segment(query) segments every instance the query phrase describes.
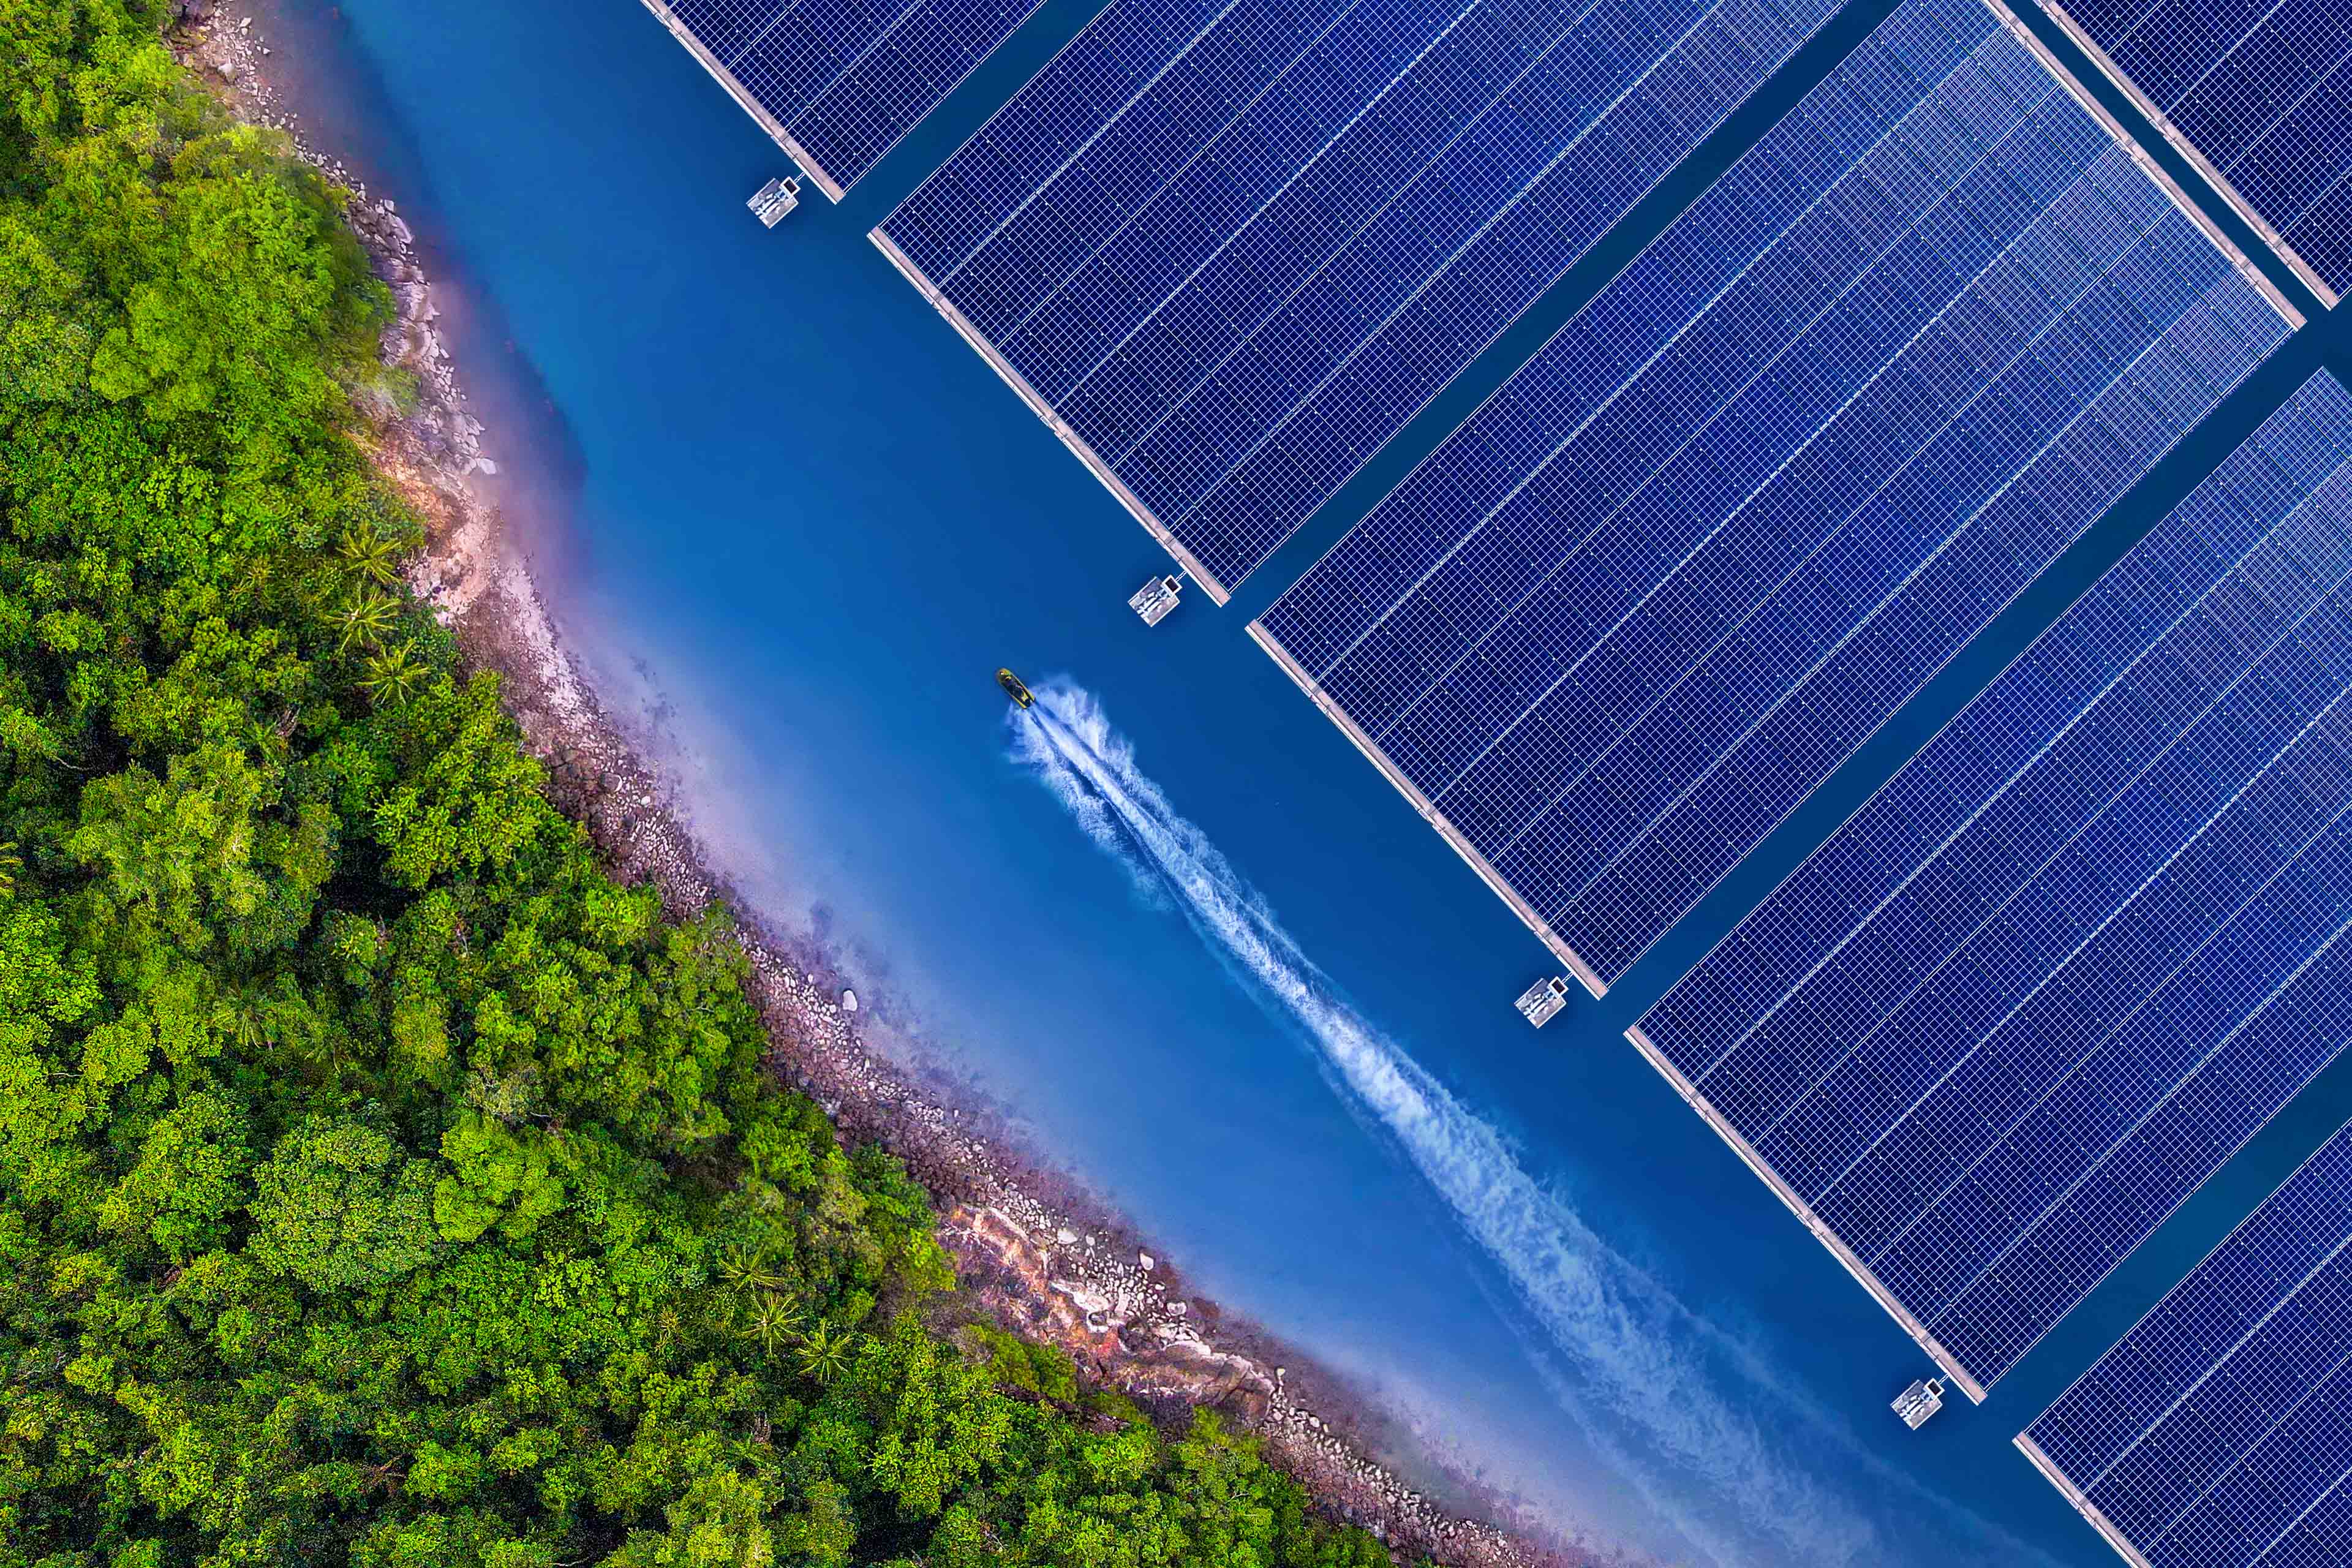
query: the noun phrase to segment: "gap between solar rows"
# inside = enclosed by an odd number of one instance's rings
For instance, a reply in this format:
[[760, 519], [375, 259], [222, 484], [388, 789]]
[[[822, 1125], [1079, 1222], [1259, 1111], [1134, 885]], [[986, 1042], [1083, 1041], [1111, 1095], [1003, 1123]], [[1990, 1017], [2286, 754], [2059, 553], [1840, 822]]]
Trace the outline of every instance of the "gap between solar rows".
[[1978, 1397], [2352, 1041], [2352, 397], [2323, 372], [2148, 533], [1639, 1021], [1633, 1041], [1965, 1390]]
[[1202, 0], [1117, 0], [875, 231], [876, 243], [1208, 592], [1220, 601], [1678, 163], [1831, 16], [1831, 0], [1606, 0], [1555, 10], [1503, 0], [1290, 0], [1250, 8]]
[[2249, 372], [2301, 319], [2006, 12], [1950, 0], [1903, 6], [1671, 226], [1254, 625], [1253, 634], [1586, 984], [1602, 991]]
[[2331, 307], [2352, 282], [2352, 15], [2332, 0], [2080, 0], [2071, 5], [2040, 0], [2042, 8], [2298, 277]]

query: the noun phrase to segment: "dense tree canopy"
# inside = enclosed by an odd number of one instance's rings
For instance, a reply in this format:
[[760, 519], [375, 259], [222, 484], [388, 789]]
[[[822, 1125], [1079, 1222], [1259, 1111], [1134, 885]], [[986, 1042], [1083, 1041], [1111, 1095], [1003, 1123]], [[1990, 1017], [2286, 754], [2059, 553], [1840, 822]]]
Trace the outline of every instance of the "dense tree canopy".
[[387, 393], [369, 353], [388, 308], [326, 188], [268, 134], [230, 125], [160, 46], [160, 16], [125, 0], [0, 0], [0, 1568], [350, 1563], [364, 1568], [752, 1565], [779, 1563], [1360, 1564], [1386, 1560], [1370, 1538], [1315, 1521], [1297, 1489], [1209, 1420], [1170, 1438], [1114, 1397], [1084, 1392], [1066, 1360], [968, 1321], [921, 1193], [887, 1156], [844, 1147], [814, 1106], [768, 1082], [737, 950], [716, 925], [667, 922], [650, 891], [614, 885], [543, 793], [487, 677], [461, 675], [443, 636], [402, 596], [395, 563], [415, 536], [349, 437], [355, 392]]

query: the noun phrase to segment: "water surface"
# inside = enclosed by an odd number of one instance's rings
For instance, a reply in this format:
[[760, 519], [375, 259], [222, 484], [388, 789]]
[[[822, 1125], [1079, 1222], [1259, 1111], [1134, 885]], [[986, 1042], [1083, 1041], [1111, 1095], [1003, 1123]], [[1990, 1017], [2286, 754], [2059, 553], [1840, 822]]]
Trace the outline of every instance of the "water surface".
[[[1749, 1564], [2105, 1563], [2111, 1557], [2007, 1441], [2352, 1105], [2347, 1073], [2326, 1078], [1977, 1409], [1959, 1400], [1922, 1434], [1905, 1433], [1885, 1404], [1926, 1361], [1621, 1038], [1622, 1029], [1955, 704], [2318, 363], [2316, 333], [2295, 343], [1613, 993], [1531, 1033], [1507, 1003], [1550, 965], [1541, 948], [1243, 635], [1254, 614], [1540, 335], [1519, 330], [1220, 612], [1197, 595], [1157, 630], [1142, 628], [1122, 600], [1166, 558], [869, 246], [864, 233], [1085, 17], [1086, 5], [1055, 0], [838, 208], [817, 200], [770, 234], [740, 205], [784, 160], [637, 5], [287, 0], [262, 26], [331, 67], [301, 95], [306, 124], [392, 195], [467, 305], [450, 323], [468, 379], [487, 393], [489, 451], [520, 477], [560, 611], [619, 699], [674, 745], [700, 826], [768, 912], [825, 933], [898, 1028], [976, 1078], [1062, 1160], [1171, 1249], [1202, 1288], [1349, 1373], [1447, 1454], [1569, 1528], [1677, 1560]], [[998, 667], [1072, 679], [1202, 866], [1211, 856], [1387, 1068], [1359, 1083], [1311, 1022], [1193, 906], [1103, 847], [1013, 749]], [[1854, 10], [1726, 133], [1748, 136], [1877, 14]], [[1413, 1130], [1433, 1124], [1475, 1162], [1433, 1168]], [[1623, 258], [1622, 246], [1570, 279], [1587, 289]], [[1409, 1105], [1364, 1086], [1407, 1084]]]

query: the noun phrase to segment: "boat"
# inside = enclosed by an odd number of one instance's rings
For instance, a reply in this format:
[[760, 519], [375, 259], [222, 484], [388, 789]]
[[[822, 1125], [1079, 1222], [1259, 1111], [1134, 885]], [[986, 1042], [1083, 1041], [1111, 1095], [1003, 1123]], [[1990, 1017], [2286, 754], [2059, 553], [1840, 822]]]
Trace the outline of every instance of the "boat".
[[1002, 668], [995, 673], [998, 683], [1017, 706], [1025, 710], [1032, 706], [1034, 700], [1033, 695], [1024, 682], [1010, 669]]

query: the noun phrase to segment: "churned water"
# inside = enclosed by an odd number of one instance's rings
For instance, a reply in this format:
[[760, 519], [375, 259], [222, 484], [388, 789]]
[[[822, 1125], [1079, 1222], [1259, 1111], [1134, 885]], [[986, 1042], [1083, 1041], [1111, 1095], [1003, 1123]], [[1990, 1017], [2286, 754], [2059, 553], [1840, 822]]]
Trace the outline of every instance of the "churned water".
[[[1508, 1000], [1552, 965], [1540, 947], [1244, 636], [1243, 625], [1631, 250], [1613, 239], [1220, 612], [1198, 596], [1150, 631], [1122, 603], [1166, 559], [870, 247], [864, 233], [1085, 18], [1082, 0], [1055, 0], [838, 208], [816, 199], [772, 234], [741, 204], [784, 160], [635, 3], [275, 0], [254, 10], [274, 44], [315, 67], [297, 95], [308, 129], [398, 200], [451, 292], [447, 324], [561, 614], [624, 710], [656, 731], [727, 868], [772, 915], [824, 935], [896, 1037], [947, 1058], [1023, 1119], [1037, 1142], [1133, 1215], [1208, 1292], [1347, 1373], [1424, 1441], [1399, 1447], [1409, 1467], [1437, 1454], [1594, 1539], [1711, 1564], [2104, 1564], [2111, 1554], [2007, 1446], [2010, 1437], [2352, 1107], [2352, 1074], [2330, 1074], [1994, 1392], [1908, 1434], [1885, 1405], [1926, 1361], [1623, 1041], [1620, 1031], [1950, 710], [2322, 361], [2352, 366], [2325, 329], [2300, 337], [1615, 990], [1532, 1033]], [[1650, 229], [1885, 12], [1863, 0], [1622, 232]], [[1000, 664], [1045, 694], [1009, 734]]]

